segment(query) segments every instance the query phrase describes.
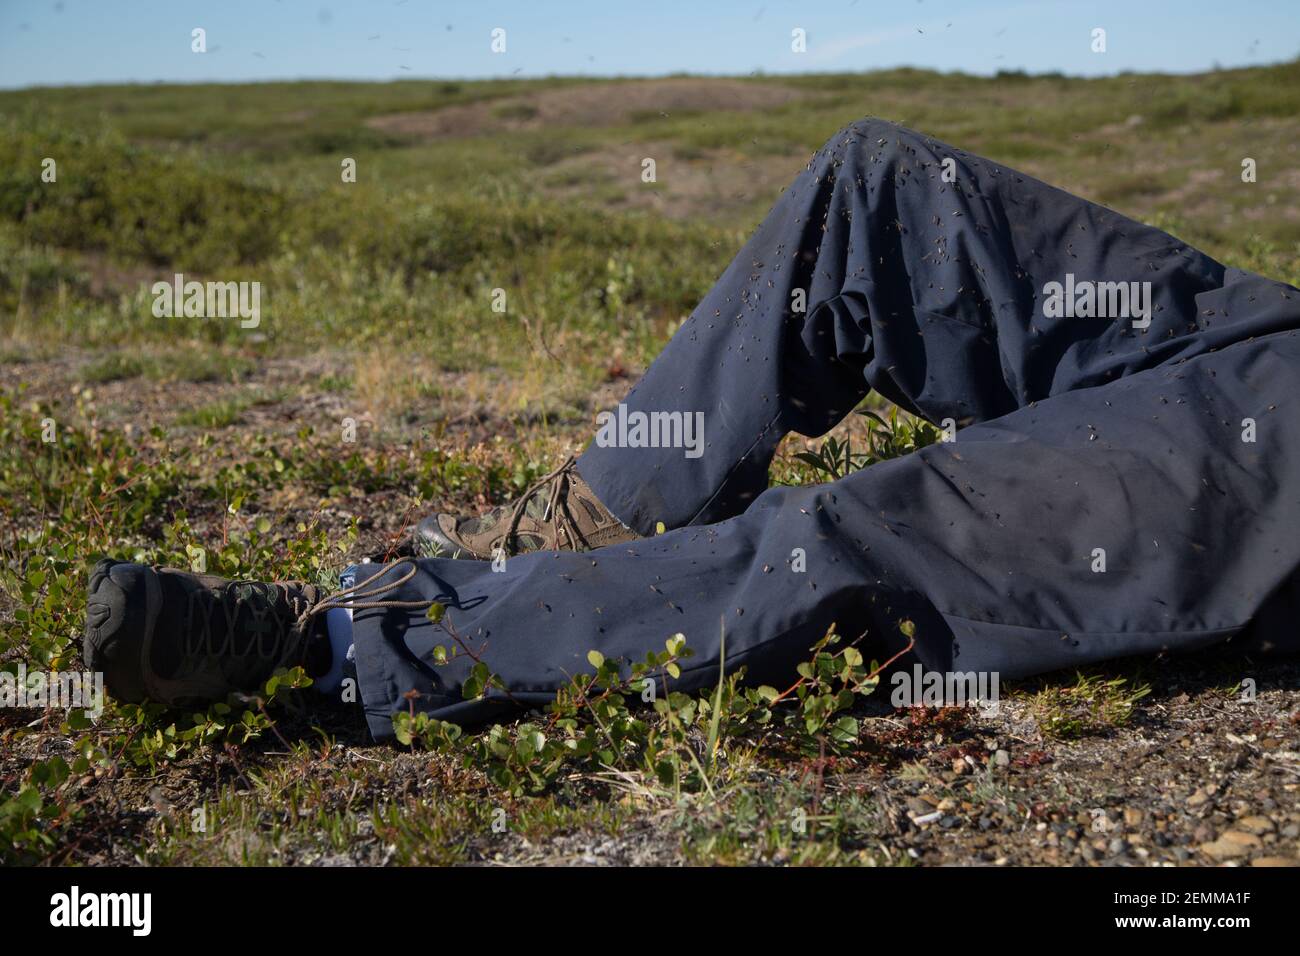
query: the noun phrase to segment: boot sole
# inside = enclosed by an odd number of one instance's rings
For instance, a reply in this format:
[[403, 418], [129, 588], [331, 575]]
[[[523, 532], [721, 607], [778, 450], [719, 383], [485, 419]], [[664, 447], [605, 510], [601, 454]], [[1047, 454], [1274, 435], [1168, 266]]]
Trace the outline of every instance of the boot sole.
[[87, 598], [87, 620], [82, 657], [89, 669], [103, 672], [106, 687], [115, 698], [136, 704], [152, 697], [147, 664], [161, 602], [161, 587], [154, 572], [145, 566], [104, 559], [96, 564], [90, 576]]

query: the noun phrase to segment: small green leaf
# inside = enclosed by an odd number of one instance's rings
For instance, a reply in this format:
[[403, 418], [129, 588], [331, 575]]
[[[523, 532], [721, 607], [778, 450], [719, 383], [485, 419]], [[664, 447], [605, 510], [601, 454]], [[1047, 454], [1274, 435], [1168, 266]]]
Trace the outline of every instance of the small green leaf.
[[393, 725], [394, 735], [397, 741], [401, 744], [407, 746], [411, 745], [413, 739], [412, 735], [411, 722], [409, 714], [401, 713], [396, 713], [393, 718]]
[[833, 739], [841, 743], [848, 743], [857, 739], [859, 731], [859, 722], [854, 718], [846, 716], [836, 721], [831, 727], [830, 734]]

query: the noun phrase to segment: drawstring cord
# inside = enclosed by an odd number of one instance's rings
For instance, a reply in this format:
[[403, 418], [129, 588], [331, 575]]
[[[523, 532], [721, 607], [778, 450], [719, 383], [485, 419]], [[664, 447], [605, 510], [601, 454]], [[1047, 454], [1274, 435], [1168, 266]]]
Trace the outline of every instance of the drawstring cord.
[[[398, 560], [362, 582], [315, 603], [302, 612], [297, 621], [297, 626], [302, 628], [315, 616], [332, 608], [358, 610], [376, 608], [427, 608], [436, 603], [438, 599], [404, 601], [391, 599], [373, 600], [384, 594], [397, 590], [413, 578], [420, 570], [414, 558], [407, 557]], [[398, 578], [386, 584], [378, 585], [369, 590], [363, 590], [376, 580], [402, 564], [410, 565], [409, 570]]]

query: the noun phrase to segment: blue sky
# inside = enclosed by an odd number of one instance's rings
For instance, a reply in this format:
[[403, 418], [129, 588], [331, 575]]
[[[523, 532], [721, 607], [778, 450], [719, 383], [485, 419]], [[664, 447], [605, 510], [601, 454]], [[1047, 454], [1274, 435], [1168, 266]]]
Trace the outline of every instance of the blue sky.
[[[693, 0], [531, 0], [527, 2], [416, 0], [0, 0], [0, 87], [118, 82], [245, 81], [306, 78], [361, 79], [567, 75], [654, 75], [675, 72], [712, 73], [861, 71], [903, 65], [986, 74], [1005, 68], [1096, 75], [1128, 70], [1184, 72], [1293, 59], [1300, 51], [1300, 0], [1020, 0], [815, 0]], [[1107, 52], [1092, 53], [1089, 34], [1096, 26], [1107, 30]], [[506, 53], [490, 51], [490, 33], [495, 26], [506, 29]], [[191, 52], [191, 29], [206, 29], [208, 53]], [[791, 52], [791, 30], [806, 30], [807, 53]]]

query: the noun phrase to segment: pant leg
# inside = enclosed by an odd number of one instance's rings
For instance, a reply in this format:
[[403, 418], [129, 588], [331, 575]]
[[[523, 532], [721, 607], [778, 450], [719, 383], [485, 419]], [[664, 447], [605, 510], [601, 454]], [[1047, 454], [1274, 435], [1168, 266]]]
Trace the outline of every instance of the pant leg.
[[[628, 402], [648, 410], [705, 410], [711, 452], [686, 469], [679, 449], [592, 449], [579, 466], [608, 504], [643, 531], [657, 519], [683, 528], [655, 538], [587, 554], [545, 553], [513, 557], [499, 575], [484, 563], [428, 560], [396, 597], [446, 602], [449, 619], [518, 700], [542, 703], [599, 648], [607, 658], [639, 658], [679, 631], [698, 652], [677, 686], [689, 690], [715, 680], [722, 628], [730, 665], [747, 664], [753, 677], [779, 679], [833, 620], [847, 633], [868, 632], [870, 649], [882, 658], [901, 645], [896, 623], [904, 616], [917, 623], [919, 660], [931, 669], [985, 669], [1015, 677], [1067, 664], [1236, 638], [1254, 617], [1260, 643], [1275, 642], [1295, 628], [1278, 598], [1296, 590], [1300, 426], [1296, 425], [1298, 290], [1221, 266], [1171, 237], [960, 151], [875, 121], [848, 128], [814, 167], [838, 172], [820, 245], [792, 259], [806, 285], [779, 278], [765, 255], [750, 259], [763, 278], [739, 280], [735, 263], [707, 302], [741, 308], [723, 328], [703, 306], [655, 364]], [[973, 423], [956, 440], [814, 488], [757, 489], [780, 433], [826, 429], [863, 394], [855, 377], [928, 418]], [[486, 719], [505, 706], [501, 695], [466, 703], [459, 694], [470, 660], [433, 667], [431, 648], [454, 643], [443, 629], [419, 615], [392, 610], [356, 614], [358, 670], [371, 730], [383, 738], [410, 689], [422, 695], [415, 706], [461, 722]], [[1122, 320], [1049, 317], [1040, 293], [1067, 276], [1152, 283], [1154, 314], [1144, 330]], [[810, 313], [785, 316], [760, 296], [808, 287]], [[747, 252], [787, 252], [758, 240], [784, 234], [789, 220], [773, 212]], [[947, 158], [955, 159], [956, 184], [938, 177]], [[1241, 441], [1246, 418], [1256, 422], [1257, 441]], [[794, 549], [804, 550], [807, 571], [793, 570]], [[738, 517], [704, 526], [715, 514], [741, 511]], [[868, 216], [834, 204], [865, 202]], [[1105, 552], [1106, 571], [1093, 571], [1098, 548]]]
[[[831, 138], [790, 186], [727, 270], [625, 399], [629, 411], [704, 413], [705, 448], [700, 458], [688, 458], [680, 448], [589, 447], [577, 468], [616, 515], [639, 532], [713, 522], [742, 512], [764, 488], [771, 456], [787, 431], [816, 436], [830, 429], [874, 387], [888, 399], [935, 422], [950, 418], [962, 425], [986, 421], [1033, 402], [1245, 338], [1288, 327], [1288, 308], [1219, 310], [1200, 298], [1244, 277], [1167, 234], [980, 157], [884, 121], [869, 119], [850, 125]], [[1149, 328], [1110, 318], [1047, 317], [1044, 287], [1068, 279], [1150, 283], [1154, 301]], [[1277, 299], [1278, 290], [1266, 283], [1261, 297]], [[793, 310], [802, 294], [807, 311]]]
[[[542, 704], [572, 674], [588, 671], [587, 650], [634, 661], [679, 631], [696, 651], [675, 687], [691, 691], [715, 682], [723, 629], [728, 668], [745, 664], [754, 678], [779, 683], [833, 621], [845, 635], [868, 634], [864, 653], [882, 660], [901, 647], [900, 618], [916, 623], [916, 659], [928, 669], [996, 672], [1005, 679], [1109, 658], [1232, 641], [1300, 569], [1300, 334], [1284, 331], [1136, 373], [1108, 384], [1069, 391], [959, 432], [957, 438], [822, 486], [770, 488], [740, 517], [585, 554], [538, 553], [509, 558], [503, 574], [484, 563], [426, 559], [396, 598], [439, 599], [452, 606], [445, 615], [519, 700]], [[442, 627], [418, 615], [393, 610], [356, 613], [357, 663], [369, 724], [376, 737], [385, 737], [408, 689], [422, 693], [416, 706], [461, 723], [491, 718], [507, 707], [500, 692], [470, 703], [460, 698], [470, 659], [433, 667], [431, 647], [454, 645]], [[1295, 642], [1294, 617], [1278, 615], [1262, 642]], [[1242, 441], [1244, 419], [1255, 421], [1255, 442]], [[803, 549], [806, 572], [795, 571], [794, 549]]]

